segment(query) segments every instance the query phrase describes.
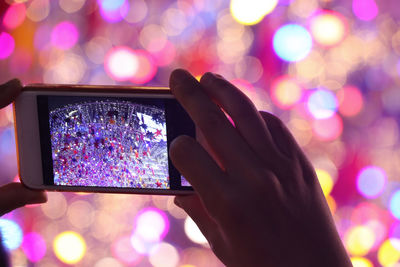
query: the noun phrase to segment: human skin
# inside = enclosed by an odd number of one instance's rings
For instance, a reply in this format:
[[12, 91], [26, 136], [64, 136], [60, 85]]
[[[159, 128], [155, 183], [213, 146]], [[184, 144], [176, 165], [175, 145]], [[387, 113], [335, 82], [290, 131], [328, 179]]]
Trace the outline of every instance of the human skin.
[[[198, 140], [185, 136], [180, 136], [173, 141], [170, 147], [170, 156], [174, 165], [191, 184], [196, 193], [188, 196], [176, 196], [175, 203], [180, 207], [194, 220], [206, 238], [217, 257], [227, 266], [274, 266], [341, 267], [352, 266], [338, 234], [313, 167], [284, 124], [272, 114], [257, 111], [254, 105], [242, 92], [220, 76], [210, 73], [203, 75], [199, 83], [188, 71], [177, 69], [170, 76], [170, 89], [194, 121], [198, 130]], [[230, 116], [234, 123], [230, 122], [224, 112]]]
[[[13, 210], [24, 206], [28, 204], [34, 204], [43, 203], [47, 201], [47, 197], [45, 192], [41, 191], [31, 190], [27, 188], [20, 183], [14, 183], [10, 183], [0, 187], [0, 217], [7, 213]], [[15, 79], [0, 85], [0, 109], [5, 107], [11, 103], [19, 94], [21, 92], [22, 86], [19, 80]]]

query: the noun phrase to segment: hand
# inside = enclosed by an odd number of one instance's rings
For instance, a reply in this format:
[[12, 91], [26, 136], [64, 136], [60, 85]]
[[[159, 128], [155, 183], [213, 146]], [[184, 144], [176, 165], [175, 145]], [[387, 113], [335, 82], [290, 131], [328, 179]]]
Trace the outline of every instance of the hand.
[[[201, 134], [199, 142], [187, 136], [180, 136], [173, 141], [170, 147], [170, 155], [174, 165], [192, 185], [197, 194], [176, 197], [175, 203], [186, 211], [196, 223], [210, 244], [211, 248], [223, 263], [229, 266], [323, 266], [352, 266], [339, 237], [315, 173], [312, 166], [290, 133], [279, 119], [269, 113], [257, 111], [253, 103], [239, 90], [219, 75], [206, 73], [199, 82], [185, 70], [176, 70], [171, 74], [170, 86], [173, 93], [192, 118]], [[227, 118], [223, 110], [232, 118], [234, 126]]]
[[[23, 206], [29, 204], [43, 203], [47, 201], [47, 197], [44, 191], [37, 191], [31, 190], [25, 187], [20, 183], [11, 183], [0, 187], [0, 216], [1, 216], [15, 209]], [[15, 79], [4, 84], [0, 85], [0, 108], [3, 108], [11, 103], [18, 95], [21, 92], [22, 86], [19, 80]]]

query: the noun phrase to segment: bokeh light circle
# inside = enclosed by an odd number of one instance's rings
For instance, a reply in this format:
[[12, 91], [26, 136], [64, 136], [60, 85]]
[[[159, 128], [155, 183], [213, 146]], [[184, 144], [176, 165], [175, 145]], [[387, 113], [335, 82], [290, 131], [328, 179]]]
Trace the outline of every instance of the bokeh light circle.
[[350, 117], [359, 114], [363, 107], [363, 98], [362, 94], [358, 88], [354, 86], [347, 86], [339, 90], [336, 95], [338, 102], [339, 107], [338, 108], [339, 112], [344, 116]]
[[114, 47], [106, 54], [104, 62], [105, 69], [108, 75], [112, 78], [117, 81], [125, 81], [131, 79], [135, 75], [139, 68], [139, 61], [133, 49], [123, 46], [118, 47]]
[[326, 170], [320, 169], [316, 169], [316, 173], [323, 192], [325, 196], [328, 196], [330, 193], [332, 189], [334, 184], [333, 180], [331, 176]]
[[69, 264], [74, 264], [78, 262], [82, 259], [86, 252], [86, 243], [80, 234], [72, 231], [67, 231], [61, 233], [57, 235], [53, 242], [53, 248], [56, 256], [63, 262]]
[[357, 181], [357, 188], [360, 194], [367, 198], [375, 198], [379, 196], [382, 192], [385, 186], [386, 182], [386, 176], [385, 172], [381, 168], [374, 166], [367, 166], [361, 170], [358, 174]]
[[290, 62], [299, 61], [305, 58], [310, 53], [312, 46], [312, 39], [310, 33], [303, 27], [297, 24], [286, 24], [277, 30], [273, 37], [273, 47], [276, 54], [282, 59]]
[[366, 258], [362, 257], [353, 257], [351, 258], [351, 262], [353, 266], [354, 267], [373, 267], [373, 263]]
[[22, 4], [14, 4], [10, 5], [10, 6], [5, 13], [3, 19], [3, 24], [6, 28], [10, 29], [14, 29], [21, 25], [24, 21], [26, 16], [26, 9], [25, 4], [21, 3]]
[[359, 19], [365, 21], [369, 21], [374, 19], [378, 14], [379, 10], [375, 0], [353, 0], [352, 5], [354, 15]]
[[185, 232], [189, 239], [193, 242], [198, 244], [205, 245], [209, 243], [193, 220], [189, 217], [188, 216], [185, 220], [184, 227]]
[[278, 0], [231, 0], [230, 5], [230, 10], [233, 17], [236, 21], [242, 24], [247, 25], [253, 25], [259, 23], [265, 16], [273, 11], [278, 3]]
[[395, 218], [400, 219], [400, 190], [396, 190], [392, 195], [390, 199], [389, 208], [391, 213]]
[[385, 240], [380, 247], [377, 254], [378, 262], [383, 266], [391, 266], [396, 263], [400, 260], [400, 239], [395, 238], [391, 238], [386, 240]]
[[307, 102], [307, 106], [309, 111], [315, 119], [326, 119], [331, 117], [336, 113], [337, 107], [337, 103], [336, 96], [331, 92], [327, 90], [321, 89], [317, 89], [310, 95]]
[[46, 243], [42, 236], [39, 234], [35, 232], [31, 232], [29, 233], [28, 233], [24, 236], [22, 244], [22, 248], [27, 258], [32, 262], [37, 262], [41, 260], [44, 256], [46, 253]]
[[9, 57], [13, 52], [15, 47], [15, 42], [13, 37], [9, 34], [5, 32], [1, 32], [0, 35], [0, 59], [4, 59]]
[[271, 97], [275, 104], [282, 109], [288, 109], [292, 107], [302, 99], [303, 93], [303, 89], [294, 79], [290, 77], [285, 75], [278, 78], [274, 81], [271, 87]]
[[320, 140], [323, 141], [330, 141], [334, 140], [340, 136], [342, 134], [343, 130], [343, 122], [339, 115], [335, 115], [329, 118], [325, 119], [318, 119], [314, 121], [313, 120], [312, 127], [314, 135]]
[[128, 13], [129, 9], [129, 2], [125, 0], [98, 0], [98, 5], [99, 3], [101, 17], [106, 21], [111, 23], [115, 23], [120, 21], [123, 20]]
[[14, 250], [20, 247], [21, 244], [23, 239], [23, 233], [21, 227], [15, 222], [11, 220], [7, 219], [0, 219], [0, 229], [1, 239], [2, 243], [6, 249], [10, 250]]
[[341, 42], [344, 38], [347, 32], [346, 25], [344, 18], [340, 13], [333, 11], [323, 11], [312, 17], [310, 21], [310, 31], [315, 41], [319, 44], [323, 46], [332, 46], [336, 45]]
[[123, 263], [129, 265], [135, 265], [142, 260], [142, 255], [137, 252], [133, 247], [131, 241], [131, 237], [129, 236], [124, 236], [115, 240], [112, 245], [111, 250], [113, 256]]
[[365, 226], [356, 226], [352, 228], [346, 233], [345, 239], [345, 243], [347, 250], [351, 255], [358, 256], [363, 256], [367, 254], [372, 248], [375, 242], [375, 233], [369, 228]]
[[140, 211], [136, 217], [134, 227], [134, 233], [143, 240], [147, 242], [155, 242], [159, 241], [163, 239], [167, 233], [169, 229], [169, 221], [165, 213], [159, 209], [153, 208], [146, 208]]
[[157, 67], [152, 57], [147, 51], [143, 50], [135, 50], [135, 54], [138, 60], [139, 67], [135, 73], [129, 80], [133, 83], [140, 84], [144, 84], [152, 80], [156, 74], [157, 72]]
[[63, 21], [55, 26], [52, 31], [51, 36], [51, 43], [56, 47], [60, 49], [65, 50], [72, 48], [77, 42], [79, 37], [79, 32], [76, 26], [71, 22], [67, 21]]
[[179, 261], [179, 255], [177, 250], [173, 245], [163, 242], [161, 242], [161, 243], [154, 247], [151, 252], [149, 259], [150, 263], [155, 267], [176, 267]]

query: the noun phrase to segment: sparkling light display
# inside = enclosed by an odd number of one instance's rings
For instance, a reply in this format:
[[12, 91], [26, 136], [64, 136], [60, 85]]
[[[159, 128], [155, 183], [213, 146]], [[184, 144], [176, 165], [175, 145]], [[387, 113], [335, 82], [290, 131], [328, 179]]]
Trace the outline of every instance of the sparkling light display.
[[[174, 68], [186, 68], [197, 77], [208, 71], [219, 73], [238, 87], [254, 102], [257, 108], [277, 115], [288, 127], [314, 166], [340, 235], [355, 267], [398, 266], [400, 261], [400, 171], [398, 167], [400, 143], [400, 95], [398, 90], [400, 74], [400, 39], [398, 1], [354, 0], [345, 1], [265, 0], [196, 1], [88, 0], [7, 0], [0, 7], [0, 47], [1, 83], [17, 76], [24, 84], [43, 83], [167, 86], [170, 73]], [[199, 229], [183, 211], [174, 205], [172, 197], [153, 197], [141, 195], [85, 194], [50, 192], [48, 203], [20, 209], [2, 218], [1, 229], [4, 244], [10, 255], [12, 266], [57, 266], [61, 264], [88, 266], [153, 266], [218, 267], [222, 266], [212, 253]], [[4, 184], [13, 180], [17, 173], [12, 111], [10, 107], [0, 111], [0, 181]]]

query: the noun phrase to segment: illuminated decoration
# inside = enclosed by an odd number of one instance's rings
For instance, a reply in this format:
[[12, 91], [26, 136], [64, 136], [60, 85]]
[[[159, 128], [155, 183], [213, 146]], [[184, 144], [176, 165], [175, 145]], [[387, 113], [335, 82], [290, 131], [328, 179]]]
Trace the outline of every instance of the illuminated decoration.
[[44, 256], [46, 252], [46, 243], [42, 236], [40, 234], [33, 232], [29, 232], [31, 233], [28, 233], [23, 237], [22, 248], [27, 258], [32, 262], [37, 262], [41, 260]]
[[0, 35], [0, 60], [3, 59], [7, 58], [13, 53], [15, 46], [15, 42], [13, 37], [9, 34], [5, 32], [1, 32]]
[[6, 249], [10, 250], [14, 250], [20, 247], [21, 243], [22, 243], [23, 235], [22, 231], [19, 225], [15, 222], [11, 220], [7, 219], [0, 219], [0, 231], [2, 243]]
[[82, 259], [85, 254], [86, 250], [86, 243], [82, 236], [75, 232], [71, 231], [66, 231], [58, 234], [54, 240], [53, 245], [54, 252], [58, 259], [65, 263], [69, 264], [73, 264], [77, 263]]
[[357, 189], [364, 197], [369, 198], [375, 198], [379, 196], [382, 192], [385, 186], [386, 182], [386, 175], [384, 171], [380, 168], [373, 166], [369, 166], [362, 169], [359, 173], [357, 179]]
[[115, 47], [109, 51], [105, 57], [104, 63], [105, 69], [111, 78], [118, 81], [125, 81], [131, 79], [135, 75], [139, 68], [139, 61], [133, 50], [128, 47]]
[[318, 119], [314, 121], [313, 121], [312, 125], [313, 131], [316, 137], [321, 140], [324, 141], [329, 141], [334, 140], [339, 137], [342, 133], [343, 129], [343, 124], [342, 120], [339, 116], [335, 115], [331, 117], [326, 119]]
[[352, 6], [354, 15], [359, 19], [365, 21], [369, 21], [374, 19], [378, 14], [378, 7], [374, 0], [353, 0]]
[[75, 25], [67, 20], [56, 25], [53, 30], [51, 34], [51, 43], [56, 47], [60, 49], [65, 50], [72, 48], [77, 42], [79, 37], [79, 33]]
[[315, 41], [319, 44], [323, 46], [333, 46], [339, 44], [344, 38], [346, 34], [347, 30], [347, 25], [344, 18], [340, 13], [332, 11], [323, 11], [312, 17], [310, 21], [310, 30], [313, 37]]
[[158, 209], [154, 208], [146, 208], [138, 213], [135, 221], [134, 228], [134, 233], [142, 239], [146, 241], [153, 242], [159, 241], [163, 239], [168, 232], [169, 228], [169, 221], [167, 217], [164, 212]]
[[278, 0], [231, 0], [230, 5], [230, 10], [233, 17], [236, 21], [242, 24], [247, 25], [253, 25], [259, 23], [265, 16], [273, 11], [278, 3]]
[[301, 86], [292, 78], [288, 76], [282, 76], [273, 81], [271, 88], [271, 97], [275, 104], [282, 109], [289, 109], [299, 102], [302, 98], [303, 94], [303, 90]]
[[190, 217], [186, 217], [184, 225], [184, 229], [187, 236], [192, 242], [199, 244], [204, 245], [208, 244], [207, 240], [201, 232], [197, 225], [195, 223]]
[[346, 233], [344, 244], [345, 242], [346, 246], [346, 247], [349, 253], [354, 256], [364, 256], [370, 251], [374, 244], [375, 240], [375, 235], [373, 231], [369, 228], [364, 226], [356, 226], [352, 228]]
[[100, 9], [100, 13], [103, 19], [107, 21], [107, 22], [114, 23], [118, 22], [124, 19], [124, 17], [128, 14], [129, 8], [129, 2], [125, 0], [115, 0], [117, 1], [109, 0], [98, 0], [99, 5]]
[[331, 92], [327, 90], [323, 89], [317, 89], [309, 96], [307, 104], [309, 112], [311, 113], [314, 118], [319, 119], [326, 119], [331, 117], [336, 113], [337, 107], [337, 103], [336, 96]]
[[354, 267], [373, 267], [373, 264], [367, 258], [361, 257], [351, 257], [351, 262], [353, 266]]
[[310, 52], [312, 48], [312, 40], [311, 36], [307, 30], [303, 27], [297, 24], [288, 24], [279, 28], [274, 35], [273, 40], [273, 47], [275, 52], [282, 60], [291, 62], [295, 61], [299, 61], [305, 58]]
[[3, 18], [3, 24], [6, 28], [10, 29], [14, 29], [21, 25], [24, 21], [26, 16], [26, 8], [24, 4], [12, 4], [7, 10]]
[[323, 192], [325, 196], [328, 196], [330, 193], [333, 187], [333, 180], [331, 176], [327, 171], [320, 169], [316, 169], [316, 173], [320, 184]]
[[380, 247], [377, 254], [378, 256], [378, 262], [383, 266], [394, 266], [400, 259], [400, 239], [395, 238], [391, 238], [386, 240], [385, 240]]
[[363, 107], [363, 99], [362, 95], [360, 91], [357, 87], [351, 86], [347, 86], [339, 90], [336, 95], [338, 102], [339, 107], [338, 108], [339, 112], [344, 116], [350, 117], [359, 114]]
[[389, 205], [390, 211], [395, 218], [400, 219], [400, 190], [396, 190], [392, 195], [390, 199], [390, 203]]

